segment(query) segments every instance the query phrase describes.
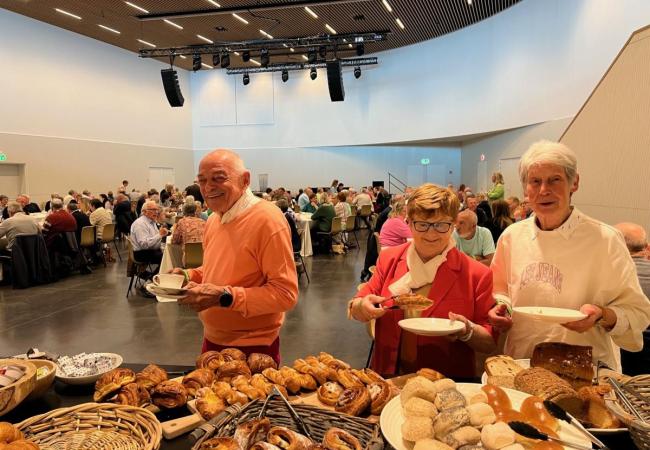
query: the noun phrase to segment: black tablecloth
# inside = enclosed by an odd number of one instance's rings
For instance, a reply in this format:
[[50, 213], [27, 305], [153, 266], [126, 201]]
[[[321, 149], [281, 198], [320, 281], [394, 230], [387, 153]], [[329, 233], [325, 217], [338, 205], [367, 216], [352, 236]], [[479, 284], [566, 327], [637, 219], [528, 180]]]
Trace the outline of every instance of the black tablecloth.
[[[39, 399], [29, 402], [24, 402], [8, 414], [3, 416], [0, 420], [16, 423], [38, 414], [45, 413], [54, 409], [72, 406], [93, 401], [92, 397], [94, 390], [94, 385], [84, 386], [70, 386], [56, 380], [52, 387]], [[636, 450], [628, 432], [597, 436], [611, 450]], [[160, 450], [189, 450], [193, 446], [187, 434], [172, 440], [162, 440]], [[161, 366], [170, 373], [171, 377], [178, 376], [182, 373], [187, 373], [195, 368], [191, 366]], [[146, 366], [143, 364], [123, 364], [122, 367], [130, 368], [137, 372]]]

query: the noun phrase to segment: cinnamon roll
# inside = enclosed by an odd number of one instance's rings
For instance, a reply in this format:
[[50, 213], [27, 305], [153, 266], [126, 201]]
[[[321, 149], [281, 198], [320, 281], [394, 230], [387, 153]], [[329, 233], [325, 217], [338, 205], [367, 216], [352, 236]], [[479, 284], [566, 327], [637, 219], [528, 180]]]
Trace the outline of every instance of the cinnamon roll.
[[246, 362], [241, 360], [232, 360], [227, 362], [226, 362], [217, 369], [217, 379], [220, 381], [225, 381], [229, 382], [232, 378], [238, 375], [244, 375], [250, 378], [251, 374], [250, 370]]
[[237, 442], [242, 450], [247, 450], [256, 443], [264, 440], [271, 427], [270, 420], [265, 417], [251, 420], [241, 424], [236, 428], [234, 436], [235, 441]]
[[150, 391], [158, 384], [164, 381], [168, 380], [168, 375], [166, 371], [160, 367], [154, 364], [148, 364], [143, 370], [136, 374], [136, 383], [148, 391]]
[[267, 436], [267, 442], [286, 450], [306, 450], [312, 443], [312, 441], [302, 434], [295, 432], [285, 427], [277, 426], [270, 429]]
[[201, 416], [207, 421], [214, 417], [226, 408], [225, 400], [216, 395], [217, 394], [208, 387], [204, 387], [196, 390], [196, 408]]
[[197, 390], [204, 387], [209, 387], [213, 383], [214, 379], [214, 373], [210, 369], [206, 368], [198, 369], [191, 372], [184, 377], [182, 381], [183, 386], [186, 388], [188, 395], [194, 397]]
[[168, 380], [157, 385], [153, 390], [151, 394], [152, 402], [158, 407], [170, 409], [182, 406], [187, 403], [187, 392], [184, 386], [177, 382]]
[[323, 404], [331, 406], [335, 405], [339, 397], [345, 389], [341, 385], [335, 382], [326, 382], [321, 386], [320, 386], [317, 392], [317, 397]]
[[362, 447], [358, 439], [351, 434], [344, 430], [339, 428], [334, 427], [327, 430], [323, 438], [322, 445], [329, 450], [362, 450]]
[[139, 407], [151, 402], [151, 398], [148, 390], [136, 383], [131, 383], [122, 387], [118, 392], [115, 403], [125, 405]]
[[237, 360], [241, 361], [246, 362], [246, 357], [245, 353], [240, 350], [236, 348], [226, 348], [220, 352], [223, 357], [225, 362], [233, 361]]
[[98, 402], [102, 401], [118, 391], [121, 387], [136, 381], [136, 377], [133, 370], [126, 368], [116, 368], [102, 375], [97, 381], [95, 385], [95, 391], [93, 397], [94, 401]]
[[237, 442], [233, 438], [227, 437], [215, 437], [207, 440], [203, 442], [199, 448], [199, 450], [241, 450]]
[[216, 351], [208, 351], [198, 356], [196, 363], [196, 368], [206, 368], [216, 372], [219, 367], [225, 362], [224, 358], [220, 352]]
[[264, 369], [271, 368], [277, 369], [277, 364], [274, 359], [270, 356], [266, 354], [256, 353], [251, 353], [248, 357], [247, 362], [252, 374], [256, 374], [261, 373]]
[[371, 414], [375, 415], [379, 415], [385, 406], [388, 402], [396, 393], [388, 382], [377, 382], [369, 385], [367, 388], [370, 394], [371, 400]]
[[360, 386], [354, 386], [343, 391], [336, 403], [335, 408], [336, 411], [354, 416], [358, 416], [364, 412], [371, 405], [371, 398], [367, 388]]
[[337, 372], [338, 376], [338, 382], [346, 388], [351, 388], [357, 386], [363, 387], [364, 383], [350, 370], [339, 369]]

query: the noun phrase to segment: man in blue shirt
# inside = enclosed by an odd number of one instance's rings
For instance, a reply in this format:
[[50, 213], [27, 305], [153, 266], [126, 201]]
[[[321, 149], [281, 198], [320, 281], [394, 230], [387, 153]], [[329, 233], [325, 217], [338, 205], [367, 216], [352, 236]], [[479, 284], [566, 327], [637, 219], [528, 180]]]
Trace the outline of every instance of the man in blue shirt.
[[454, 237], [457, 249], [469, 256], [486, 265], [489, 266], [495, 251], [495, 246], [490, 230], [477, 225], [478, 220], [476, 214], [472, 211], [468, 209], [459, 213], [456, 222], [456, 229], [454, 232]]
[[[157, 220], [161, 210], [159, 205], [152, 201], [146, 201], [142, 208], [142, 215], [132, 223], [130, 237], [133, 247], [135, 260], [139, 262], [146, 262], [159, 266], [162, 259], [161, 243], [164, 236], [168, 235], [168, 229], [163, 227], [158, 230]], [[154, 274], [159, 270], [157, 266]]]
[[305, 209], [310, 203], [310, 197], [313, 192], [310, 188], [306, 188], [303, 193], [299, 196], [298, 200], [298, 204], [301, 210], [301, 211], [305, 211]]

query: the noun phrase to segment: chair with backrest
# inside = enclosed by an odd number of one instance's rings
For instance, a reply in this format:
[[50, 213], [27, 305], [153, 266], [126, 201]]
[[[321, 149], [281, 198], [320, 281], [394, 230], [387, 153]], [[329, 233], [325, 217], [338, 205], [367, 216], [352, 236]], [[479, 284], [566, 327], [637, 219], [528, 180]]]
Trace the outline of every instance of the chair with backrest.
[[350, 205], [351, 213], [349, 213], [353, 216], [356, 216], [358, 211], [357, 210], [357, 206], [355, 205]]
[[[94, 260], [94, 254], [96, 247], [96, 226], [84, 226], [81, 232], [79, 246], [82, 252], [88, 251]], [[105, 260], [104, 265], [106, 266]]]
[[368, 229], [368, 230], [372, 230], [371, 217], [373, 212], [372, 209], [372, 205], [362, 205], [362, 207], [358, 214], [360, 218], [361, 219], [365, 222]]
[[342, 222], [341, 217], [337, 216], [332, 219], [331, 227], [329, 232], [318, 231], [317, 234], [319, 241], [319, 246], [321, 246], [328, 249], [327, 254], [331, 249], [334, 236], [342, 232]]
[[139, 284], [142, 286], [146, 278], [141, 276], [150, 267], [150, 263], [138, 261], [135, 259], [133, 247], [130, 237], [126, 239], [128, 248], [127, 275], [130, 279], [130, 280], [126, 295], [127, 299], [131, 291], [132, 287], [137, 289]]
[[346, 233], [351, 234], [353, 235], [356, 242], [357, 249], [359, 249], [359, 243], [357, 235], [356, 221], [356, 217], [355, 215], [351, 215], [347, 217], [346, 221], [346, 225], [345, 227]]
[[21, 234], [17, 235], [11, 249], [11, 261], [10, 268], [13, 287], [20, 289], [38, 285], [50, 283], [52, 281], [52, 277], [49, 254], [43, 237], [40, 233], [32, 235]]
[[186, 243], [184, 246], [184, 267], [189, 269], [190, 268], [196, 268], [201, 266], [203, 262], [203, 251], [202, 242], [194, 242], [192, 243]]
[[[113, 242], [116, 251], [118, 255], [119, 260], [122, 261], [121, 256], [115, 238], [116, 225], [114, 222], [110, 224], [106, 224], [103, 229], [102, 233], [101, 244], [108, 244], [111, 242]], [[104, 253], [102, 249], [102, 256], [104, 259], [104, 264], [106, 263]]]

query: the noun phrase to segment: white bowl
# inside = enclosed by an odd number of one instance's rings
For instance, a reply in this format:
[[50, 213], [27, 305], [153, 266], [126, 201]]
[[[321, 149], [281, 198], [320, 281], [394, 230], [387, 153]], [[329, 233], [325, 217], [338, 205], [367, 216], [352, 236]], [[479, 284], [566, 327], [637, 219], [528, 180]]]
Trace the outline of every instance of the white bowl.
[[59, 367], [57, 365], [56, 375], [56, 379], [66, 384], [71, 385], [86, 385], [94, 383], [105, 373], [120, 366], [124, 360], [120, 355], [112, 353], [97, 353], [97, 354], [108, 357], [112, 358], [113, 364], [110, 369], [100, 373], [92, 375], [79, 377], [68, 377], [63, 375]]

